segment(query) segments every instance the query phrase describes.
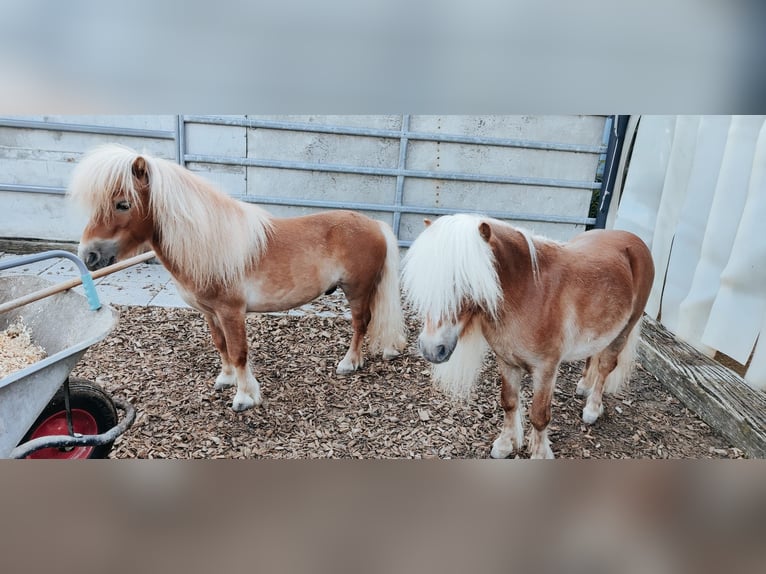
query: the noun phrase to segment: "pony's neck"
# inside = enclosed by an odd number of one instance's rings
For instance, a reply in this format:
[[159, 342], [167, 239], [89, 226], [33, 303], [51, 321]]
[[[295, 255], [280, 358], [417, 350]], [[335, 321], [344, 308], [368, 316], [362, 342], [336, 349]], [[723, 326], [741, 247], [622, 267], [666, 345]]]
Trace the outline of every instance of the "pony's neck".
[[[515, 228], [509, 227], [501, 236], [502, 241], [498, 242], [498, 248], [496, 254], [498, 266], [498, 276], [507, 301], [514, 307], [521, 304], [521, 301], [528, 297], [529, 290], [540, 290], [541, 283], [542, 260], [545, 256], [546, 244], [539, 242], [534, 242], [529, 234], [524, 233]], [[529, 247], [532, 241], [533, 246]]]

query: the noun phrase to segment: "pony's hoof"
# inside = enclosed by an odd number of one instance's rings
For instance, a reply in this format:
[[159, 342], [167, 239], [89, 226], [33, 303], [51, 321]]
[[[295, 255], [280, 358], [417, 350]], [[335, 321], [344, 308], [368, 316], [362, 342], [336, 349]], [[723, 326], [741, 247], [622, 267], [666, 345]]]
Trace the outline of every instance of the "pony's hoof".
[[523, 447], [523, 440], [512, 437], [510, 438], [498, 437], [493, 443], [490, 453], [490, 457], [494, 459], [504, 459], [516, 452], [520, 451]]
[[355, 364], [350, 360], [344, 358], [339, 364], [336, 370], [336, 374], [341, 375], [347, 375], [352, 373], [359, 369], [362, 365], [362, 361], [359, 362], [359, 364]]
[[495, 459], [505, 459], [513, 453], [513, 448], [507, 448], [500, 447], [495, 443], [492, 448], [490, 452], [490, 458]]
[[530, 459], [545, 460], [551, 460], [556, 459], [550, 447], [547, 447], [547, 449], [540, 451], [535, 452], [530, 455]]
[[236, 412], [240, 412], [261, 404], [262, 402], [260, 395], [254, 398], [244, 393], [238, 393], [236, 394], [232, 404], [232, 409]]
[[603, 404], [597, 409], [593, 408], [590, 404], [586, 404], [583, 410], [582, 418], [584, 423], [589, 424], [594, 424], [604, 411]]
[[236, 385], [236, 379], [234, 375], [228, 375], [221, 372], [215, 380], [214, 389], [219, 390], [227, 388]]

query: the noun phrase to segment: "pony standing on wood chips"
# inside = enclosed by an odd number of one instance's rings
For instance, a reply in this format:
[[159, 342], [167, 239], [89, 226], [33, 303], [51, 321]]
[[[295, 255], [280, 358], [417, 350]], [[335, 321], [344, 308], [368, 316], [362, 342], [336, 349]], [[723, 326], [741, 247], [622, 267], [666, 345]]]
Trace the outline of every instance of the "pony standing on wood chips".
[[260, 385], [250, 370], [244, 313], [282, 311], [296, 307], [341, 287], [349, 301], [354, 332], [350, 347], [336, 369], [338, 374], [352, 373], [363, 365], [362, 346], [364, 336], [369, 333], [371, 349], [390, 359], [398, 354], [406, 342], [399, 287], [397, 241], [389, 226], [352, 211], [334, 211], [293, 218], [275, 218], [259, 207], [235, 200], [201, 177], [175, 163], [118, 145], [105, 145], [87, 154], [75, 169], [69, 189], [70, 196], [88, 209], [91, 215], [80, 242], [79, 255], [92, 271], [124, 258], [148, 244], [173, 277], [184, 300], [205, 316], [223, 365], [214, 388], [238, 385], [232, 408], [238, 412], [262, 403]]
[[554, 458], [547, 433], [556, 378], [560, 362], [586, 359], [584, 372], [577, 386], [578, 394], [588, 396], [583, 412], [584, 423], [593, 424], [603, 412], [602, 392], [615, 393], [630, 375], [640, 331], [640, 321], [653, 282], [654, 268], [650, 251], [638, 236], [623, 231], [591, 230], [579, 235], [566, 244], [539, 237], [500, 221], [475, 215], [461, 214], [439, 218], [417, 237], [404, 259], [402, 278], [406, 296], [424, 324], [418, 340], [421, 353], [433, 365], [433, 377], [441, 387], [456, 397], [467, 398], [481, 370], [488, 347], [495, 353], [502, 383], [501, 404], [505, 413], [503, 430], [492, 445], [491, 457], [503, 458], [522, 448], [524, 441], [519, 389], [524, 373], [530, 373], [534, 387], [529, 417], [532, 425], [528, 447], [532, 458]]

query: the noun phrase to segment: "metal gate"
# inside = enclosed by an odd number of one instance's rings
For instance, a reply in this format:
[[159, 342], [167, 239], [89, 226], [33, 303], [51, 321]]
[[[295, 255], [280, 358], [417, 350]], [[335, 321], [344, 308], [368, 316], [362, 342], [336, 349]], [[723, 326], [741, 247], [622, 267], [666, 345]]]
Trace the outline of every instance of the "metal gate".
[[[154, 129], [62, 121], [75, 118], [0, 118], [0, 149], [5, 149], [8, 169], [0, 169], [0, 173], [13, 173], [12, 162], [24, 145], [46, 147], [42, 140], [15, 146], [14, 135], [30, 130], [49, 135], [51, 142], [63, 134], [90, 134], [94, 142], [73, 143], [67, 155], [49, 161], [72, 163], [90, 146], [112, 138], [174, 160], [206, 175], [237, 199], [264, 205], [278, 215], [294, 215], [322, 209], [346, 208], [362, 211], [392, 224], [401, 246], [408, 246], [422, 228], [422, 217], [475, 211], [524, 225], [544, 234], [563, 239], [598, 222], [590, 207], [595, 197], [609, 181], [597, 182], [598, 165], [619, 138], [613, 132], [608, 149], [602, 136], [607, 119], [603, 116], [578, 116], [562, 118], [527, 116], [335, 116], [274, 117], [189, 115], [185, 116], [162, 116], [161, 129]], [[50, 186], [40, 181], [20, 181], [36, 176], [22, 173], [13, 182], [0, 175], [0, 197], [5, 203], [13, 193], [14, 205], [23, 206], [24, 197], [38, 194], [48, 197], [43, 206], [64, 199], [65, 181]], [[0, 214], [0, 222], [14, 215], [4, 208]], [[0, 236], [19, 235], [6, 232], [6, 223], [1, 224]]]

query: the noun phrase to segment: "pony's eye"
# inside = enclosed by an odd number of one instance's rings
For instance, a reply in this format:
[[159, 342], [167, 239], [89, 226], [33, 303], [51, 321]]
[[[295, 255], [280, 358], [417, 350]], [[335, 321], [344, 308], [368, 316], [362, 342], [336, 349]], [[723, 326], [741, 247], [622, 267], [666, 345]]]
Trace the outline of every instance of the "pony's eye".
[[120, 201], [115, 204], [115, 209], [118, 211], [127, 211], [129, 210], [131, 206], [130, 202], [126, 201]]

